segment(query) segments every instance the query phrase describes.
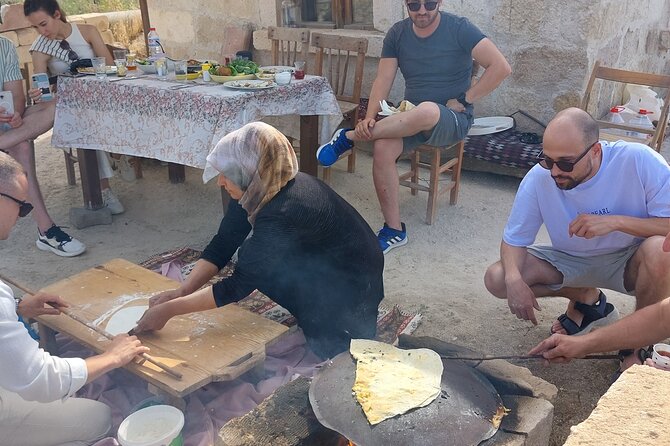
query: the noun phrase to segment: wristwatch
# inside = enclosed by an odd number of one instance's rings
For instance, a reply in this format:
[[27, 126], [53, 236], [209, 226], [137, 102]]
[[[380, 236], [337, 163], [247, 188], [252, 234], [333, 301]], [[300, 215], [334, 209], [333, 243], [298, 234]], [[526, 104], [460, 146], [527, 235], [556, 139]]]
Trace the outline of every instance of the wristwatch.
[[467, 102], [466, 98], [466, 94], [465, 92], [463, 93], [457, 97], [457, 101], [462, 104], [466, 108], [472, 105], [471, 103]]

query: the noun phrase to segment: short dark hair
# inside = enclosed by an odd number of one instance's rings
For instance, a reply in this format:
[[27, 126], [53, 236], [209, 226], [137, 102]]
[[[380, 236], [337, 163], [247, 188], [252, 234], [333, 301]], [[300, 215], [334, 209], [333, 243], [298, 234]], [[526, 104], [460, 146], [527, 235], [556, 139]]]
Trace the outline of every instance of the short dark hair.
[[66, 14], [61, 8], [56, 0], [24, 0], [24, 15], [27, 16], [37, 11], [42, 10], [52, 17], [54, 17], [56, 12], [59, 11], [61, 15], [60, 20], [66, 23]]
[[0, 188], [7, 190], [9, 192], [13, 192], [16, 187], [16, 180], [18, 176], [25, 175], [25, 172], [21, 165], [11, 156], [4, 152], [0, 151]]

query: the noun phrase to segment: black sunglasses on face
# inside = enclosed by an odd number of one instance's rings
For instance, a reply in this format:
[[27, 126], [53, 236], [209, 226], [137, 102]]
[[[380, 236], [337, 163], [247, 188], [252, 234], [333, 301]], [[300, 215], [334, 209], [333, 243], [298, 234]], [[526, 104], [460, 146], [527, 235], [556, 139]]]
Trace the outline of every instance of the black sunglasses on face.
[[426, 11], [431, 11], [435, 10], [439, 2], [435, 1], [428, 1], [424, 3], [416, 2], [411, 2], [407, 3], [407, 8], [412, 12], [418, 12], [420, 9], [422, 4], [425, 7]]
[[68, 51], [68, 58], [72, 61], [78, 60], [79, 58], [78, 54], [73, 50], [72, 49], [69, 43], [65, 40], [61, 40], [60, 44], [60, 48], [64, 50], [64, 51]]
[[19, 200], [9, 195], [0, 192], [0, 196], [10, 199], [19, 205], [19, 217], [24, 217], [28, 215], [32, 210], [33, 208], [32, 204], [28, 203], [29, 202]]
[[562, 160], [558, 161], [553, 160], [545, 156], [542, 151], [538, 156], [539, 163], [544, 169], [551, 170], [555, 164], [560, 170], [567, 173], [572, 172], [575, 166], [580, 160], [586, 156], [586, 155], [597, 142], [597, 141], [587, 147], [582, 154], [578, 156], [575, 160], [571, 161], [566, 161]]

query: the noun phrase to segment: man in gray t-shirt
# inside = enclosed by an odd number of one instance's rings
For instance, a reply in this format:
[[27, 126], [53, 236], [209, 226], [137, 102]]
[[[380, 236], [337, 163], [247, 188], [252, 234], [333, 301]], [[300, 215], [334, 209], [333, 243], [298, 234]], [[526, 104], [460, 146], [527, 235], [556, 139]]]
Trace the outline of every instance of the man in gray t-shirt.
[[[406, 229], [400, 218], [398, 195], [399, 186], [396, 160], [404, 152], [410, 151], [422, 144], [437, 146], [450, 145], [464, 138], [473, 122], [473, 103], [492, 92], [511, 72], [509, 64], [494, 44], [475, 26], [464, 18], [440, 11], [441, 1], [404, 0], [410, 17], [393, 25], [385, 37], [376, 79], [372, 86], [366, 117], [353, 129], [339, 129], [330, 142], [318, 148], [317, 157], [322, 166], [330, 166], [357, 141], [374, 141], [373, 179], [385, 222], [377, 235], [383, 253], [407, 243]], [[387, 98], [399, 67], [405, 80], [405, 98], [417, 107], [406, 112], [395, 114], [376, 123], [375, 118], [380, 109], [380, 101]], [[477, 83], [471, 81], [473, 61], [486, 69]]]

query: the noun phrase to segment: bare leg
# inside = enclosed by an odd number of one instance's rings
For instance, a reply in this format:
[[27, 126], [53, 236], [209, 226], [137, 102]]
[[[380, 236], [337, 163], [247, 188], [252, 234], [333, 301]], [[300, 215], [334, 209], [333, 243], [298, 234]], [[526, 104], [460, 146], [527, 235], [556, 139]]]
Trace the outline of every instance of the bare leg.
[[[394, 139], [417, 134], [423, 131], [429, 131], [433, 129], [439, 120], [440, 116], [440, 110], [436, 103], [429, 102], [423, 102], [413, 109], [409, 111], [392, 115], [375, 123], [375, 125], [372, 129], [372, 140], [383, 139]], [[352, 141], [357, 141], [353, 130], [346, 132], [346, 137]]]
[[[550, 289], [547, 285], [562, 283], [563, 276], [553, 265], [528, 253], [521, 269], [522, 277], [525, 283], [529, 285], [536, 297], [545, 297], [552, 296], [569, 298], [570, 302], [566, 311], [567, 316], [579, 325], [582, 321], [584, 315], [574, 309], [574, 303], [579, 302], [589, 305], [596, 303], [599, 296], [599, 289], [589, 287], [577, 288], [565, 287], [555, 291]], [[488, 268], [484, 278], [487, 289], [495, 296], [504, 299], [508, 297], [504, 278], [504, 272], [501, 262], [497, 262]], [[565, 334], [564, 330], [557, 320], [552, 325], [552, 331]]]
[[28, 183], [28, 190], [29, 202], [33, 205], [34, 209], [31, 215], [37, 224], [40, 231], [43, 233], [53, 225], [54, 223], [47, 211], [39, 185], [35, 167], [35, 155], [29, 142], [25, 139], [24, 141], [7, 150], [6, 151], [21, 164], [27, 175]]
[[7, 151], [25, 141], [33, 139], [49, 130], [53, 126], [55, 111], [55, 101], [49, 101], [36, 104], [26, 109], [23, 118], [23, 124], [18, 128], [9, 130], [0, 135], [0, 150]]
[[403, 139], [381, 139], [374, 142], [373, 163], [373, 179], [377, 195], [386, 224], [390, 227], [400, 231], [402, 227], [400, 218], [399, 203], [399, 186], [396, 160], [402, 152], [403, 146]]
[[640, 309], [658, 302], [670, 295], [670, 260], [670, 253], [663, 252], [662, 247], [664, 236], [653, 236], [645, 240], [637, 251], [628, 262], [624, 277], [624, 286], [628, 289], [634, 289], [636, 296], [636, 309]]

